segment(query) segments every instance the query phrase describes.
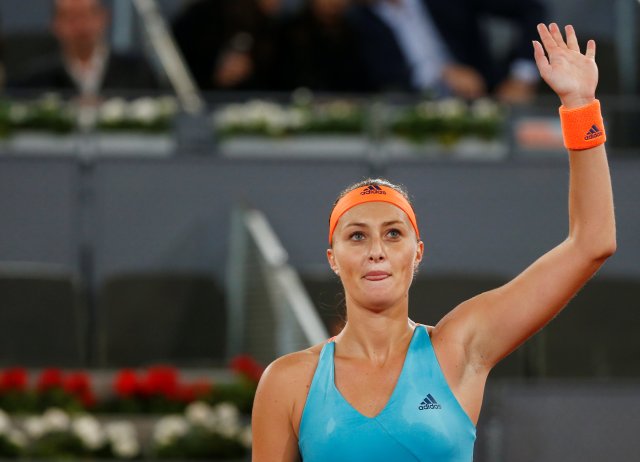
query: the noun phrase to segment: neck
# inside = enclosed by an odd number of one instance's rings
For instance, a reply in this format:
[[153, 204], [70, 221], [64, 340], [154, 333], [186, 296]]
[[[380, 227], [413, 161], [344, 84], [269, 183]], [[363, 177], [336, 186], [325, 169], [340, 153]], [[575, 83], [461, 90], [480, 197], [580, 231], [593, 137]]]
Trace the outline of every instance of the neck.
[[396, 354], [404, 354], [411, 338], [415, 324], [408, 317], [408, 307], [406, 303], [378, 312], [356, 307], [347, 300], [348, 322], [336, 340], [341, 350], [349, 355], [364, 358], [376, 363], [382, 364], [386, 362], [388, 358]]

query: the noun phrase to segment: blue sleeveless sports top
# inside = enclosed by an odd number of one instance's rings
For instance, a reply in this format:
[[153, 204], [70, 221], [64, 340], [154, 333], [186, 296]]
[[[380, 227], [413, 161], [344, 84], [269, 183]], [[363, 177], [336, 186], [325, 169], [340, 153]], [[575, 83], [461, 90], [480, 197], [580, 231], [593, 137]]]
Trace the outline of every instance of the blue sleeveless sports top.
[[323, 347], [302, 414], [299, 432], [299, 448], [304, 462], [340, 462], [344, 461], [391, 462], [427, 461], [434, 462], [472, 461], [476, 434], [475, 427], [454, 396], [446, 382], [434, 352], [426, 326], [416, 326], [409, 347], [398, 381], [387, 404], [377, 416], [370, 418], [363, 415], [350, 405], [335, 386], [334, 373], [334, 342], [329, 342]]

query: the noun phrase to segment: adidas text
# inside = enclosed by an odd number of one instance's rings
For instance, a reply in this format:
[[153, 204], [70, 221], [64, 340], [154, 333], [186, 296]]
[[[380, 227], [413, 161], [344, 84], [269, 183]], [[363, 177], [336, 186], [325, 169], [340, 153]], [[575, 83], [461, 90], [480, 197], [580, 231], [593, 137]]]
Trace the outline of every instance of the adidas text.
[[418, 409], [420, 410], [435, 409], [442, 409], [442, 406], [439, 404], [428, 404], [424, 403], [420, 405]]
[[603, 135], [603, 133], [596, 125], [592, 125], [592, 126], [585, 136], [583, 140], [589, 140], [594, 139]]
[[386, 195], [386, 192], [377, 190], [373, 189], [375, 190], [366, 190], [361, 192], [360, 195], [375, 194], [381, 194]]
[[438, 409], [442, 409], [442, 407], [431, 394], [427, 394], [425, 398], [422, 401], [418, 408], [420, 410]]

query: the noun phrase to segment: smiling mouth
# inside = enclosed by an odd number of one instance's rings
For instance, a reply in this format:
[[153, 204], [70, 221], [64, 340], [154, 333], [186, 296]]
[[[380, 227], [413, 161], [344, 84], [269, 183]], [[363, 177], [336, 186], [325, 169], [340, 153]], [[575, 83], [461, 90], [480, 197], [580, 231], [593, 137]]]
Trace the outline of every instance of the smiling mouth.
[[380, 281], [390, 277], [390, 274], [385, 272], [369, 272], [371, 273], [367, 273], [364, 277], [364, 279], [371, 281]]

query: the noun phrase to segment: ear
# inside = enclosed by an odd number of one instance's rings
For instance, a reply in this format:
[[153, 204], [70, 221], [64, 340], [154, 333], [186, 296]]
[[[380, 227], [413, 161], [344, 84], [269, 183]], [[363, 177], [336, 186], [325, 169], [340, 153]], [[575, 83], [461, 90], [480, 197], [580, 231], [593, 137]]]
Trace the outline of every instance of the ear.
[[414, 268], [417, 268], [422, 260], [424, 255], [424, 245], [423, 241], [418, 241], [417, 246], [416, 254], [414, 262]]
[[333, 250], [333, 249], [329, 248], [328, 250], [327, 248], [327, 259], [331, 268], [334, 272], [334, 273], [339, 274], [339, 270], [336, 262], [335, 257]]

